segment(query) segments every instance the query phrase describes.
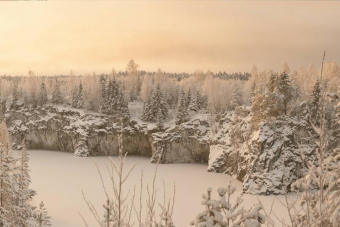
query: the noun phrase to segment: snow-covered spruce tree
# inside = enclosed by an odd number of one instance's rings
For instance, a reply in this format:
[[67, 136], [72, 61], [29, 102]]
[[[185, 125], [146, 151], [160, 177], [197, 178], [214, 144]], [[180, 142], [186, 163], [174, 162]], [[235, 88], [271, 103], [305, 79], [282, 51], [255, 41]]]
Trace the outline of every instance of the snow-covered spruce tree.
[[80, 80], [78, 92], [77, 108], [84, 108], [84, 94], [82, 82]]
[[78, 89], [78, 88], [76, 85], [72, 90], [72, 101], [71, 105], [73, 108], [77, 108], [78, 106], [78, 92], [79, 94]]
[[272, 72], [271, 73], [269, 80], [266, 85], [267, 88], [269, 92], [274, 92], [274, 90], [278, 87], [279, 79], [277, 74]]
[[163, 121], [163, 116], [161, 111], [159, 108], [159, 111], [157, 115], [157, 128], [158, 130], [162, 130], [164, 128]]
[[191, 88], [189, 88], [186, 100], [187, 102], [187, 106], [188, 108], [192, 100], [191, 92]]
[[252, 99], [255, 95], [256, 85], [255, 81], [254, 81], [251, 86], [251, 90], [250, 95], [251, 101]]
[[17, 105], [19, 98], [19, 90], [18, 86], [19, 82], [16, 78], [14, 81], [13, 79], [13, 85], [12, 98], [12, 102], [11, 109], [15, 109], [13, 110], [17, 109], [18, 105]]
[[194, 97], [192, 97], [189, 105], [188, 110], [195, 112], [197, 112], [199, 109], [198, 105], [197, 98], [195, 95]]
[[287, 115], [289, 105], [293, 97], [293, 92], [291, 82], [291, 80], [287, 72], [285, 71], [284, 71], [280, 74], [278, 82], [278, 90], [282, 96], [282, 111], [284, 115]]
[[16, 161], [10, 153], [9, 150], [8, 145], [0, 143], [0, 226], [6, 227], [15, 226], [16, 218], [15, 212], [18, 208], [15, 204], [16, 195], [19, 193], [19, 189], [17, 179], [14, 174], [15, 171], [17, 171], [17, 167], [15, 165]]
[[144, 104], [143, 111], [141, 119], [147, 121], [153, 121], [153, 122], [157, 121], [158, 116], [159, 112], [161, 113], [162, 117], [162, 119], [165, 119], [168, 113], [168, 108], [169, 108], [165, 100], [164, 101], [164, 96], [163, 92], [160, 87], [160, 84], [158, 83], [156, 88], [148, 98]]
[[15, 222], [16, 226], [26, 226], [27, 222], [32, 215], [33, 211], [32, 207], [30, 203], [32, 199], [36, 194], [36, 192], [29, 188], [31, 180], [29, 173], [29, 165], [28, 167], [29, 158], [24, 140], [23, 140], [21, 144], [21, 150], [19, 160], [17, 173], [15, 175], [17, 179], [19, 189], [17, 194], [15, 194], [15, 199], [16, 217]]
[[48, 214], [48, 212], [42, 200], [41, 203], [39, 205], [39, 209], [36, 210], [35, 213], [34, 217], [36, 224], [34, 227], [46, 227], [51, 226], [50, 218], [51, 218]]
[[233, 89], [231, 104], [232, 108], [234, 109], [239, 106], [243, 105], [244, 101], [243, 103], [243, 94], [239, 87], [237, 86], [235, 86], [234, 91]]
[[183, 88], [181, 92], [180, 92], [178, 101], [176, 117], [176, 125], [180, 125], [182, 123], [187, 121], [188, 120], [187, 103], [185, 96], [185, 92]]
[[317, 80], [313, 88], [312, 94], [310, 96], [309, 106], [310, 112], [311, 120], [315, 125], [319, 125], [320, 113], [320, 107], [321, 89], [320, 82], [321, 81]]
[[201, 96], [199, 90], [197, 90], [196, 93], [196, 104], [199, 111], [202, 107], [202, 103]]
[[[121, 119], [121, 134], [118, 135], [118, 143], [119, 163], [115, 164], [113, 160], [110, 156], [111, 168], [108, 168], [110, 179], [112, 183], [111, 187], [106, 187], [99, 167], [95, 161], [94, 162], [97, 168], [105, 194], [107, 197], [105, 203], [103, 204], [104, 212], [103, 216], [99, 215], [99, 213], [92, 203], [86, 199], [84, 192], [82, 190], [83, 197], [90, 211], [93, 215], [95, 220], [99, 227], [132, 227], [131, 220], [133, 210], [137, 219], [137, 225], [141, 227], [145, 226], [152, 227], [174, 227], [172, 219], [175, 199], [174, 196], [167, 204], [165, 201], [165, 187], [164, 190], [164, 203], [159, 203], [161, 210], [161, 212], [158, 219], [156, 216], [157, 190], [155, 187], [156, 175], [158, 166], [158, 162], [157, 162], [155, 174], [153, 180], [152, 185], [147, 184], [147, 188], [148, 196], [146, 200], [146, 218], [142, 217], [143, 200], [143, 172], [142, 170], [139, 203], [140, 204], [135, 203], [135, 187], [133, 190], [133, 195], [129, 197], [129, 192], [126, 194], [125, 183], [127, 179], [128, 179], [136, 164], [136, 163], [126, 172], [124, 168], [124, 162], [128, 152], [123, 152], [123, 141], [122, 137], [123, 129], [123, 119]], [[83, 216], [79, 214], [81, 218], [84, 222], [85, 226], [89, 226]], [[112, 192], [108, 191], [109, 188], [113, 188]]]
[[267, 224], [267, 226], [274, 226], [274, 222], [262, 212], [263, 208], [261, 203], [255, 205], [248, 210], [240, 207], [243, 201], [242, 197], [238, 196], [234, 205], [232, 205], [230, 200], [237, 188], [230, 183], [226, 187], [221, 187], [217, 189], [219, 195], [219, 199], [212, 199], [212, 189], [210, 186], [207, 190], [207, 194], [203, 194], [203, 200], [201, 204], [205, 206], [205, 209], [195, 217], [194, 221], [191, 222], [191, 225], [198, 227], [215, 227], [257, 227], [263, 224]]
[[124, 120], [128, 120], [130, 117], [130, 111], [129, 111], [127, 99], [125, 97], [122, 90], [121, 86], [118, 85], [118, 92], [117, 103], [118, 117], [123, 119]]
[[90, 155], [88, 147], [86, 143], [86, 140], [81, 138], [80, 138], [77, 144], [76, 149], [74, 153], [74, 156], [79, 157], [89, 157]]
[[51, 100], [53, 104], [61, 104], [63, 102], [63, 98], [61, 92], [61, 85], [60, 81], [56, 78], [54, 84], [52, 95], [52, 100]]
[[153, 117], [155, 119], [157, 118], [157, 114], [160, 112], [161, 112], [163, 120], [167, 115], [168, 113], [168, 106], [165, 100], [164, 99], [164, 94], [160, 87], [160, 84], [158, 83], [156, 88], [152, 94], [150, 106], [151, 106], [150, 111], [150, 113]]
[[46, 86], [44, 81], [42, 81], [38, 95], [38, 105], [42, 107], [46, 105], [48, 101], [47, 90], [46, 91]]
[[105, 104], [107, 92], [107, 83], [106, 78], [103, 74], [102, 76], [101, 74], [99, 82], [100, 84], [100, 98], [101, 96], [100, 105], [101, 103], [100, 108], [100, 110], [103, 114], [106, 110], [106, 106]]
[[253, 99], [252, 97], [251, 114], [251, 128], [249, 131], [249, 135], [257, 129], [259, 124], [263, 119], [263, 118], [261, 110], [261, 103], [262, 103], [264, 99], [264, 95], [262, 90], [255, 90], [255, 93]]
[[153, 117], [150, 111], [151, 107], [151, 92], [147, 97], [146, 101], [143, 104], [143, 111], [141, 117], [142, 120], [146, 121], [150, 121], [154, 118]]

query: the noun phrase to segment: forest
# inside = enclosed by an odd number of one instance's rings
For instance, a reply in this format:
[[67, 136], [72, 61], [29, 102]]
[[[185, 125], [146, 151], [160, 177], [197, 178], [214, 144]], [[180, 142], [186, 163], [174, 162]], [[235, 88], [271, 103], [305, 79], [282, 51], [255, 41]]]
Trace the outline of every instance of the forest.
[[[248, 209], [242, 207], [243, 198], [238, 196], [232, 205], [230, 198], [235, 196], [236, 187], [230, 183], [217, 189], [218, 198], [213, 198], [214, 191], [209, 187], [203, 197], [204, 210], [192, 219], [191, 225], [197, 226], [234, 227], [273, 226], [277, 225], [297, 227], [308, 226], [339, 226], [340, 212], [339, 149], [340, 117], [340, 65], [336, 62], [322, 62], [319, 68], [312, 64], [307, 68], [301, 67], [293, 70], [285, 62], [280, 72], [259, 69], [254, 65], [249, 72], [228, 73], [222, 72], [167, 73], [159, 69], [155, 72], [143, 71], [138, 64], [130, 59], [124, 71], [113, 71], [105, 74], [78, 75], [72, 71], [67, 75], [44, 76], [35, 74], [32, 70], [23, 76], [4, 75], [0, 76], [1, 110], [1, 145], [0, 168], [1, 172], [0, 197], [0, 226], [51, 226], [50, 217], [42, 201], [37, 208], [29, 203], [36, 194], [30, 187], [29, 161], [27, 149], [46, 149], [73, 152], [76, 158], [86, 158], [105, 155], [119, 156], [118, 163], [111, 160], [108, 169], [112, 183], [113, 193], [107, 192], [104, 183], [103, 176], [96, 163], [107, 199], [99, 212], [84, 194], [84, 199], [98, 226], [132, 226], [132, 222], [139, 226], [171, 227], [176, 225], [173, 217], [176, 187], [173, 196], [166, 202], [164, 190], [164, 202], [157, 201], [155, 184], [147, 184], [147, 198], [142, 199], [143, 175], [141, 177], [140, 196], [134, 188], [133, 196], [121, 189], [134, 167], [129, 170], [124, 170], [124, 161], [128, 153], [148, 156], [154, 164], [202, 162], [208, 163], [208, 172], [228, 174], [243, 183], [242, 193], [254, 195], [284, 195], [284, 200], [277, 199], [284, 209], [288, 211], [289, 220], [285, 220], [260, 200]], [[90, 217], [79, 214], [86, 227]], [[18, 158], [14, 157], [11, 150], [19, 150]], [[290, 192], [295, 192], [296, 197], [291, 197]], [[138, 197], [139, 203], [134, 201]]]

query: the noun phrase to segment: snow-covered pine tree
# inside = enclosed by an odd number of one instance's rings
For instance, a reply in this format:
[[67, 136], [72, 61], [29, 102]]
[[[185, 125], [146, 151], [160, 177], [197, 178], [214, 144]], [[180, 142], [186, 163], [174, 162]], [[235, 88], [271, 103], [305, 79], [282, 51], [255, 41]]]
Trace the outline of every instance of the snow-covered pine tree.
[[234, 109], [239, 106], [243, 105], [243, 94], [239, 87], [237, 86], [235, 86], [234, 91], [233, 89], [231, 104], [232, 108]]
[[63, 102], [63, 98], [61, 92], [61, 84], [60, 82], [56, 77], [53, 90], [52, 95], [52, 103], [55, 104], [61, 104]]
[[32, 199], [32, 197], [36, 195], [35, 191], [29, 188], [31, 180], [29, 173], [29, 165], [28, 167], [29, 158], [24, 140], [23, 140], [21, 145], [21, 149], [19, 161], [18, 170], [15, 175], [17, 179], [16, 179], [18, 183], [19, 189], [17, 194], [14, 195], [16, 196], [15, 203], [16, 212], [15, 226], [26, 226], [27, 222], [32, 215], [32, 207], [29, 203]]
[[277, 74], [272, 72], [270, 72], [271, 74], [269, 78], [269, 80], [266, 85], [268, 91], [272, 93], [278, 86], [278, 83], [279, 79]]
[[77, 97], [78, 96], [77, 104], [77, 108], [83, 108], [84, 106], [84, 99], [83, 94], [84, 96], [83, 92], [84, 94], [82, 82], [80, 80], [79, 86], [78, 93]]
[[285, 71], [283, 71], [280, 75], [278, 82], [278, 90], [282, 96], [282, 105], [283, 110], [282, 111], [284, 115], [287, 115], [289, 105], [293, 97], [292, 94], [292, 89], [291, 80], [287, 72]]
[[197, 112], [199, 108], [198, 109], [197, 98], [195, 95], [194, 97], [192, 97], [188, 108], [190, 111]]
[[78, 93], [78, 88], [76, 85], [72, 90], [72, 104], [71, 104], [73, 108], [78, 108], [78, 99], [79, 97], [78, 98], [79, 91]]
[[38, 227], [46, 227], [51, 226], [50, 219], [51, 218], [48, 214], [48, 212], [42, 200], [41, 203], [39, 205], [39, 210], [38, 208], [35, 212], [35, 220]]
[[207, 194], [203, 194], [203, 200], [201, 204], [205, 206], [204, 211], [198, 214], [195, 218], [190, 224], [197, 227], [208, 227], [212, 226], [221, 227], [257, 227], [267, 223], [268, 227], [274, 226], [274, 222], [262, 212], [263, 208], [262, 204], [256, 204], [251, 208], [248, 211], [241, 207], [243, 200], [241, 196], [237, 197], [234, 205], [231, 206], [230, 199], [234, 194], [237, 188], [229, 182], [226, 188], [222, 187], [216, 189], [220, 197], [216, 200], [212, 198], [212, 189], [210, 186], [207, 190]]
[[143, 107], [143, 111], [141, 117], [142, 120], [146, 121], [150, 121], [154, 118], [153, 117], [150, 113], [151, 105], [151, 95], [150, 93], [147, 97], [147, 100], [144, 102]]
[[179, 96], [177, 108], [176, 121], [176, 125], [180, 125], [182, 123], [187, 121], [188, 117], [187, 106], [187, 102], [185, 96], [185, 92], [183, 88]]
[[162, 115], [162, 117], [164, 120], [168, 113], [168, 106], [164, 98], [163, 92], [160, 87], [160, 85], [158, 82], [156, 89], [151, 93], [153, 94], [149, 95], [147, 100], [144, 104], [143, 111], [141, 118], [143, 120], [148, 121], [152, 121], [156, 122], [157, 120], [158, 115], [159, 111]]
[[252, 99], [255, 95], [256, 85], [255, 81], [254, 81], [251, 86], [251, 90], [250, 95], [251, 101]]
[[163, 115], [161, 111], [161, 109], [159, 109], [157, 116], [157, 128], [158, 130], [162, 130], [164, 128], [163, 121]]
[[251, 128], [249, 131], [250, 134], [255, 131], [258, 127], [258, 125], [263, 119], [262, 113], [261, 110], [261, 103], [262, 103], [264, 99], [264, 95], [262, 90], [257, 90], [259, 89], [255, 90], [254, 97], [252, 98], [251, 113]]
[[202, 107], [201, 96], [199, 90], [197, 90], [196, 93], [196, 102], [198, 110], [200, 110]]
[[38, 96], [38, 105], [41, 106], [45, 106], [47, 104], [48, 100], [47, 92], [45, 83], [43, 80], [40, 87], [40, 90]]
[[109, 79], [106, 89], [105, 96], [104, 104], [103, 113], [108, 114], [112, 114], [114, 110], [112, 108], [112, 100], [114, 91], [113, 90], [113, 83], [111, 79]]
[[150, 112], [152, 115], [154, 120], [156, 120], [158, 112], [160, 111], [162, 114], [163, 119], [167, 116], [168, 112], [168, 106], [165, 100], [164, 101], [164, 96], [163, 92], [160, 87], [160, 84], [158, 83], [156, 88], [152, 95], [151, 102], [151, 107]]
[[317, 80], [313, 88], [312, 94], [310, 96], [309, 106], [311, 119], [312, 123], [316, 124], [317, 125], [319, 124], [320, 112], [320, 105], [321, 91], [321, 87], [320, 82], [321, 81]]
[[16, 196], [19, 192], [18, 181], [14, 174], [18, 169], [16, 165], [16, 161], [11, 154], [9, 144], [9, 136], [6, 124], [3, 119], [1, 123], [0, 134], [0, 226], [8, 227], [15, 226], [16, 216], [17, 207], [15, 205]]
[[186, 100], [187, 102], [187, 106], [188, 108], [191, 102], [192, 97], [191, 94], [191, 88], [189, 88]]
[[13, 85], [12, 98], [12, 102], [11, 109], [17, 109], [18, 106], [17, 103], [19, 99], [19, 92], [18, 85], [19, 81], [16, 79], [14, 80], [13, 81]]
[[86, 139], [80, 138], [77, 144], [76, 151], [75, 149], [74, 156], [77, 157], [90, 157], [90, 155], [88, 147], [85, 140]]
[[124, 120], [128, 120], [130, 117], [130, 112], [128, 107], [128, 103], [127, 100], [124, 95], [121, 87], [117, 83], [118, 95], [117, 100], [118, 102], [116, 103], [118, 112], [118, 117], [123, 119]]
[[100, 77], [100, 87], [101, 101], [100, 99], [101, 107], [101, 112], [105, 112], [105, 109], [106, 105], [105, 107], [106, 95], [107, 90], [106, 88], [107, 82], [105, 76], [102, 74]]

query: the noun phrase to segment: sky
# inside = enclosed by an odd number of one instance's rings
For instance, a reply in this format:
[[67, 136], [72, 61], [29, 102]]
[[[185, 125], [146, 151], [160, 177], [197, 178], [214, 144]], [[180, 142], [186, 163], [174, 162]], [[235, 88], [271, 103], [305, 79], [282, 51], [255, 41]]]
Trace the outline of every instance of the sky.
[[291, 69], [311, 64], [320, 65], [324, 49], [326, 52], [326, 61], [340, 61], [340, 2], [325, 1], [321, 2], [293, 1], [284, 2], [270, 1], [137, 1], [82, 1], [4, 2], [0, 1], [0, 74], [27, 75], [30, 69], [37, 75], [69, 74], [71, 70], [77, 75], [91, 73], [109, 73], [112, 69], [123, 70], [130, 59], [134, 60], [142, 70], [155, 71], [160, 67], [163, 71], [176, 72], [193, 72], [197, 70], [225, 71], [227, 72], [250, 71], [254, 64], [260, 69], [280, 70], [286, 60]]

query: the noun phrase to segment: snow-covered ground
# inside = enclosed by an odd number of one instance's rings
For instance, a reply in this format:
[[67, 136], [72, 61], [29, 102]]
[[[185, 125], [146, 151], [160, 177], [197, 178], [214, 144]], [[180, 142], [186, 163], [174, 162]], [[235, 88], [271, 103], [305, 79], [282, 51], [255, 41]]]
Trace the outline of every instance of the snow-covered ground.
[[[38, 204], [42, 199], [52, 217], [52, 226], [57, 227], [83, 227], [84, 225], [78, 213], [79, 212], [83, 215], [88, 222], [89, 226], [97, 226], [83, 199], [81, 191], [83, 190], [87, 198], [96, 206], [98, 211], [103, 213], [103, 204], [105, 201], [105, 197], [97, 170], [91, 158], [76, 158], [70, 153], [40, 150], [30, 150], [30, 165], [32, 180], [32, 188], [36, 190], [38, 194], [35, 198], [34, 203]], [[202, 194], [205, 193], [207, 187], [211, 186], [214, 192], [213, 196], [217, 196], [216, 189], [221, 186], [226, 186], [230, 179], [238, 189], [238, 195], [243, 184], [227, 175], [206, 172], [207, 164], [166, 164], [159, 166], [157, 175], [156, 184], [158, 191], [158, 197], [159, 201], [163, 202], [163, 179], [166, 186], [166, 193], [167, 197], [173, 195], [173, 185], [176, 181], [176, 198], [174, 210], [174, 219], [175, 225], [185, 227], [190, 226], [190, 221], [194, 219], [195, 215], [203, 210], [201, 203]], [[152, 179], [154, 174], [156, 165], [149, 162], [149, 158], [137, 156], [128, 156], [125, 165], [125, 171], [135, 163], [138, 163], [128, 180], [124, 189], [126, 190], [131, 189], [136, 185], [137, 196], [139, 193], [141, 169], [144, 171], [144, 192], [146, 192], [146, 183], [152, 183]], [[108, 157], [96, 157], [95, 159], [103, 173], [106, 185], [109, 189], [111, 186], [105, 167], [110, 164]], [[274, 211], [279, 217], [284, 218], [288, 221], [288, 215], [286, 211], [279, 202], [275, 201], [273, 208]], [[274, 196], [259, 196], [269, 213]], [[253, 204], [257, 202], [256, 196], [244, 195], [244, 207], [248, 208]], [[276, 226], [280, 226], [276, 218]], [[283, 196], [278, 197], [283, 201]], [[146, 193], [143, 200], [146, 201]], [[112, 158], [117, 161], [117, 157]]]

